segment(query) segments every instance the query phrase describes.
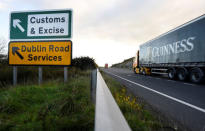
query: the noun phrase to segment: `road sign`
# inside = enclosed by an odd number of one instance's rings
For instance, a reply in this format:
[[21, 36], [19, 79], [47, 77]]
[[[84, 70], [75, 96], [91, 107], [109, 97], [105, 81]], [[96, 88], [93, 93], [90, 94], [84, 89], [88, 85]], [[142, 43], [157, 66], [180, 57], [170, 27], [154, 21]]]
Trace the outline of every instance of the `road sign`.
[[41, 40], [47, 40], [56, 39], [54, 40], [61, 39], [66, 39], [64, 40], [71, 38], [71, 34], [72, 16], [72, 11], [70, 10], [55, 10], [53, 11], [42, 11], [22, 12], [12, 12], [10, 15], [10, 40], [16, 41]]
[[72, 53], [72, 42], [70, 41], [49, 41], [29, 42], [21, 42], [15, 41], [17, 42], [10, 42], [9, 45], [9, 65], [59, 65], [66, 66], [71, 65]]

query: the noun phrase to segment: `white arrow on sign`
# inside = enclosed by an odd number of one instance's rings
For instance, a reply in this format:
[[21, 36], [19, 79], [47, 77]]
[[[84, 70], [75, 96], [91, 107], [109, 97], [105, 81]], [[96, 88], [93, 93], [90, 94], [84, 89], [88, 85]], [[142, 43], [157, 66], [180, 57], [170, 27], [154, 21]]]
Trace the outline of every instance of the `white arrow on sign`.
[[20, 32], [24, 32], [25, 31], [23, 27], [18, 23], [22, 22], [18, 19], [14, 19], [13, 22], [13, 27], [16, 28], [16, 26], [22, 31]]

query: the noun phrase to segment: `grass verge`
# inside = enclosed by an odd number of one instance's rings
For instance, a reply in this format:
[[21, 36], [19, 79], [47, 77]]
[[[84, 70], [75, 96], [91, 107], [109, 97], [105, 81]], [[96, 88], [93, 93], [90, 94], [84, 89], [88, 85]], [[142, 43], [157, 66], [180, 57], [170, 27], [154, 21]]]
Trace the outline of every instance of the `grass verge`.
[[142, 103], [140, 98], [134, 96], [126, 90], [126, 88], [120, 84], [120, 83], [113, 79], [109, 76], [102, 72], [102, 75], [111, 92], [122, 112], [128, 123], [133, 131], [142, 131], [159, 130], [163, 130], [162, 127], [163, 127], [162, 123], [155, 118], [149, 111], [144, 108], [144, 104]]
[[11, 87], [3, 88], [0, 89], [0, 130], [93, 130], [94, 126], [94, 106], [90, 100], [90, 71], [80, 71], [79, 70], [80, 74], [75, 72], [78, 72], [74, 70], [75, 74], [71, 73], [73, 76], [69, 78], [68, 83], [64, 84], [63, 85], [62, 80], [57, 80], [49, 81], [40, 86], [36, 85], [19, 85], [15, 88]]

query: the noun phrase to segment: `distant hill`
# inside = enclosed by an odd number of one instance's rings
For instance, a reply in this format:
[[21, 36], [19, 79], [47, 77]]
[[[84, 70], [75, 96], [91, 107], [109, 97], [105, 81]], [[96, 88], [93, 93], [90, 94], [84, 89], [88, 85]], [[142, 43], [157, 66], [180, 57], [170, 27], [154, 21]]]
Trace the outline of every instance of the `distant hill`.
[[133, 60], [134, 57], [130, 57], [132, 58], [126, 59], [122, 62], [118, 63], [112, 65], [111, 67], [122, 68], [126, 68], [132, 70], [132, 66]]

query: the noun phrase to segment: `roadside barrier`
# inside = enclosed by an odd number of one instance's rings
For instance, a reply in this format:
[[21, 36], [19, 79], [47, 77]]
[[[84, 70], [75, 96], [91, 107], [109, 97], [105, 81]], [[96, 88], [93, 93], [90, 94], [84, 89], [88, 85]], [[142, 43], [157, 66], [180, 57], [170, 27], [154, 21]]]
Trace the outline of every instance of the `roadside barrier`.
[[[92, 91], [95, 85], [94, 78], [93, 74], [96, 74], [96, 91], [95, 108], [95, 131], [131, 131], [131, 130], [128, 124], [113, 97], [110, 91], [100, 73], [98, 69], [97, 69], [96, 73], [93, 70], [91, 82], [94, 83], [91, 88]], [[91, 94], [93, 94], [92, 92]]]

